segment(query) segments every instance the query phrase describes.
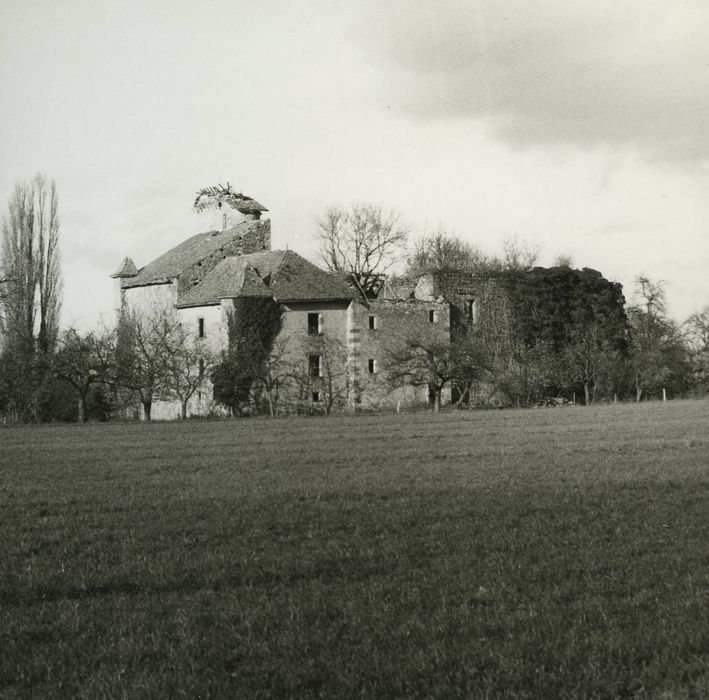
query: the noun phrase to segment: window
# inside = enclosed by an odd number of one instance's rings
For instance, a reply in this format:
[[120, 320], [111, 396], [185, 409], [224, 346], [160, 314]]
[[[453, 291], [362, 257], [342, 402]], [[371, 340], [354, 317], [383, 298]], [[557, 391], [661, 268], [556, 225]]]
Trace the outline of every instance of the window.
[[320, 392], [316, 391], [313, 391], [312, 394], [312, 401], [315, 402], [320, 402], [321, 400], [320, 396]]
[[478, 301], [475, 299], [469, 299], [464, 301], [464, 309], [466, 318], [474, 323], [476, 323], [478, 319], [479, 305]]
[[438, 321], [438, 311], [436, 310], [429, 310], [429, 322], [432, 323], [437, 323]]
[[377, 372], [377, 364], [376, 359], [371, 359], [371, 357], [368, 361], [368, 367], [369, 373], [374, 374], [378, 373]]
[[309, 375], [312, 377], [322, 377], [322, 359], [321, 355], [309, 355]]
[[205, 318], [202, 317], [198, 318], [198, 337], [200, 338], [204, 338], [205, 336], [205, 328], [204, 319]]
[[369, 318], [369, 329], [372, 330], [378, 330], [378, 319], [375, 315], [370, 315]]
[[322, 314], [316, 313], [308, 313], [307, 319], [308, 325], [308, 334], [315, 335], [322, 334], [323, 323]]
[[205, 365], [204, 360], [205, 359], [201, 358], [199, 360], [199, 375], [201, 378], [204, 374]]

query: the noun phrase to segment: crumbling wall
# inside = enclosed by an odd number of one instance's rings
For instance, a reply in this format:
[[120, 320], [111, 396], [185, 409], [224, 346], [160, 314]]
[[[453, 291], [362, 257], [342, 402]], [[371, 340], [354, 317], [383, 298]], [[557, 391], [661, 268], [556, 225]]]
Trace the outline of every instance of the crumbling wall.
[[245, 215], [237, 210], [227, 203], [223, 203], [217, 200], [214, 200], [195, 213], [199, 223], [195, 230], [213, 230], [220, 231], [237, 226], [248, 219]]
[[[408, 299], [404, 300], [374, 300], [367, 304], [353, 302], [349, 335], [355, 387], [355, 406], [367, 409], [391, 408], [397, 405], [426, 404], [429, 398], [427, 386], [394, 388], [390, 380], [392, 365], [391, 351], [408, 339], [424, 336], [437, 338], [445, 344], [450, 343], [450, 322], [449, 305], [442, 300], [429, 300]], [[444, 391], [443, 402], [450, 402], [450, 387]]]
[[450, 318], [451, 332], [454, 339], [460, 329], [471, 330], [481, 317], [499, 305], [499, 300], [507, 296], [495, 275], [480, 275], [468, 272], [441, 271], [421, 276], [415, 290], [415, 297], [423, 300], [443, 297], [450, 305]]
[[225, 237], [224, 243], [214, 252], [185, 269], [178, 277], [178, 288], [179, 294], [183, 294], [194, 286], [198, 284], [221, 262], [228, 257], [271, 250], [271, 229], [270, 220], [259, 221], [245, 221], [228, 236], [223, 233], [216, 233], [212, 235]]

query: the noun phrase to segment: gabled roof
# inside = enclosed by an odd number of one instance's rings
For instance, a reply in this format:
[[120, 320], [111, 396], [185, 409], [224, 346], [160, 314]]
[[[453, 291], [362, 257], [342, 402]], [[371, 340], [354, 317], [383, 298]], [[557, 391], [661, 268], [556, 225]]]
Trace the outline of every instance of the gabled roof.
[[226, 298], [249, 297], [264, 297], [269, 298], [273, 295], [253, 267], [241, 255], [225, 259], [221, 262], [197, 285], [180, 296], [177, 306], [180, 308], [218, 304], [221, 299]]
[[237, 236], [244, 235], [260, 225], [260, 221], [244, 221], [234, 227], [221, 232], [213, 231], [195, 235], [165, 253], [138, 271], [137, 275], [124, 280], [123, 284], [124, 288], [154, 284], [168, 283], [186, 269], [214, 253]]
[[178, 308], [213, 305], [220, 303], [221, 299], [248, 296], [268, 296], [282, 302], [297, 301], [331, 301], [352, 299], [356, 292], [341, 276], [324, 271], [293, 251], [266, 251], [258, 253], [230, 257], [220, 263], [198, 284], [189, 290], [178, 299]]
[[278, 301], [307, 301], [350, 300], [357, 294], [341, 275], [324, 271], [298, 254], [292, 251], [270, 251], [250, 254], [243, 256], [254, 268], [269, 286], [274, 298]]

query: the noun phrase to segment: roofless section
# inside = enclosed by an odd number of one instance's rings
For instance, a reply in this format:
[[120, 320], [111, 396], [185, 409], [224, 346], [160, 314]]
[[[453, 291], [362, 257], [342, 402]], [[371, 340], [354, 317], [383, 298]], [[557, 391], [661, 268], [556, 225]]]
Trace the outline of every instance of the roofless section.
[[240, 192], [236, 192], [228, 182], [226, 186], [218, 185], [203, 188], [196, 193], [196, 197], [193, 207], [194, 211], [200, 213], [212, 210], [222, 210], [226, 224], [230, 210], [236, 211], [247, 219], [256, 220], [260, 219], [262, 212], [267, 212], [267, 208], [254, 199]]

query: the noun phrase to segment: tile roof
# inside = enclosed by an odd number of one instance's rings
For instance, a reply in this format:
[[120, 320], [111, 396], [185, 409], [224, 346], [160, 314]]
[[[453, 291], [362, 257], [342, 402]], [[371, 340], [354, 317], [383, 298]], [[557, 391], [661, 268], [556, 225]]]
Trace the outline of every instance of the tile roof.
[[253, 267], [241, 256], [235, 256], [226, 259], [221, 262], [197, 285], [179, 297], [177, 305], [180, 308], [218, 304], [220, 299], [242, 297], [272, 297], [271, 292]]
[[220, 299], [244, 296], [271, 296], [278, 301], [324, 301], [352, 299], [356, 292], [341, 276], [324, 271], [293, 251], [266, 251], [230, 257], [220, 263], [198, 284], [189, 290], [178, 299], [178, 308], [218, 304]]
[[352, 299], [356, 293], [340, 274], [326, 272], [293, 251], [270, 251], [250, 254], [243, 256], [257, 271], [263, 280], [267, 282], [275, 299], [279, 301], [316, 301]]
[[136, 276], [124, 279], [123, 284], [124, 288], [169, 282], [187, 268], [212, 254], [236, 237], [244, 234], [259, 226], [260, 221], [244, 221], [234, 227], [221, 232], [213, 231], [195, 235], [165, 253], [138, 271]]

